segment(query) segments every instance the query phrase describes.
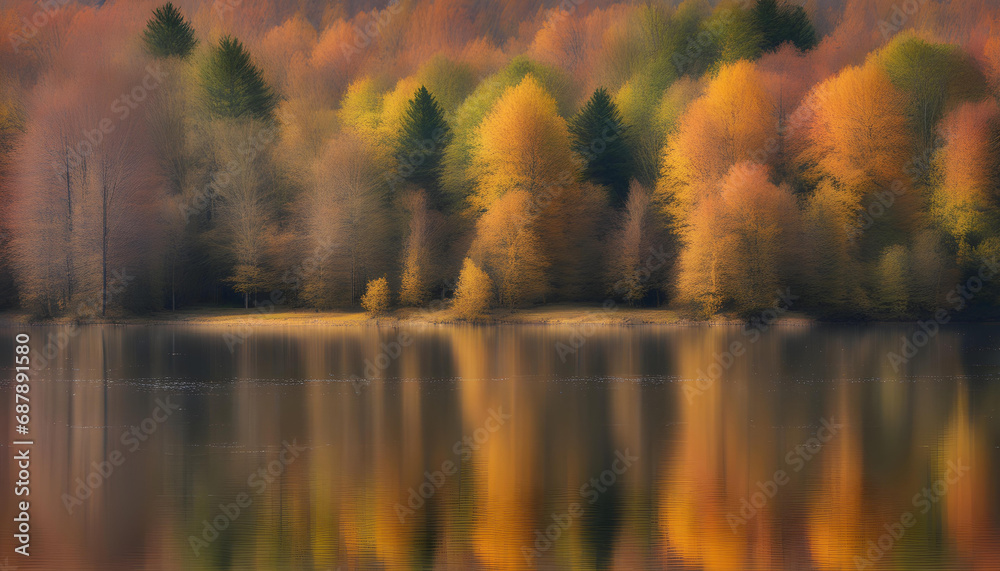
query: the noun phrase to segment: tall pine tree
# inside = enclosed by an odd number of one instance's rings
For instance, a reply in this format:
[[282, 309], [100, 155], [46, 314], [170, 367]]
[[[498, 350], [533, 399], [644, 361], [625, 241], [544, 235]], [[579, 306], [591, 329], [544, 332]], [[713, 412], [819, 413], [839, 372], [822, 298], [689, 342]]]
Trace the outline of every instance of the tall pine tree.
[[612, 202], [617, 208], [625, 203], [634, 168], [628, 141], [628, 128], [624, 123], [620, 113], [607, 91], [603, 88], [598, 88], [589, 100], [570, 123], [569, 128], [572, 138], [572, 150], [584, 160], [583, 174], [586, 179], [605, 186], [610, 190]]
[[249, 53], [238, 39], [227, 35], [222, 38], [218, 46], [214, 48], [202, 72], [202, 83], [205, 95], [207, 108], [213, 115], [224, 118], [252, 117], [263, 120], [270, 119], [277, 102], [277, 97], [265, 80], [261, 71], [253, 62]]
[[397, 149], [398, 173], [400, 177], [424, 189], [432, 206], [438, 208], [445, 206], [446, 201], [441, 192], [440, 179], [440, 170], [445, 147], [451, 138], [450, 129], [444, 117], [444, 111], [427, 89], [422, 85], [414, 94], [414, 98], [409, 101], [403, 122]]
[[192, 26], [186, 21], [181, 13], [170, 2], [154, 10], [153, 16], [149, 21], [143, 34], [143, 38], [147, 51], [155, 57], [164, 57], [177, 56], [181, 58], [187, 57], [192, 51], [197, 43]]

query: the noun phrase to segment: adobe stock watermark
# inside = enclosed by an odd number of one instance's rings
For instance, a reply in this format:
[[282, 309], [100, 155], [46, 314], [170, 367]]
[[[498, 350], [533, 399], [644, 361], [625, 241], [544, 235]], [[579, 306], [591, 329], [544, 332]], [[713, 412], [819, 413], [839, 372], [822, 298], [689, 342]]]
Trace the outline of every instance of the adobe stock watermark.
[[918, 510], [918, 514], [908, 511], [901, 514], [899, 518], [883, 526], [886, 531], [875, 540], [868, 539], [867, 544], [868, 548], [863, 556], [855, 556], [853, 560], [857, 570], [862, 570], [874, 565], [893, 549], [896, 545], [917, 522], [917, 517], [925, 515], [947, 494], [952, 486], [958, 483], [968, 472], [970, 468], [959, 458], [956, 462], [949, 460], [947, 464], [948, 468], [943, 478], [937, 480], [914, 495], [911, 500], [911, 505]]
[[[570, 528], [574, 521], [583, 517], [586, 512], [586, 506], [578, 502], [572, 502], [564, 514], [554, 513], [550, 516], [553, 522], [542, 530], [534, 530], [535, 540], [532, 546], [522, 545], [521, 552], [525, 560], [529, 565], [537, 558], [553, 547], [556, 541]], [[627, 447], [624, 453], [619, 450], [614, 451], [616, 458], [608, 468], [582, 485], [578, 492], [579, 498], [587, 500], [587, 505], [595, 505], [599, 498], [618, 482], [620, 476], [626, 473], [629, 469], [640, 457], [631, 455]]]
[[129, 119], [134, 111], [157, 89], [161, 86], [167, 74], [160, 63], [156, 62], [145, 67], [146, 73], [141, 81], [112, 101], [110, 108], [111, 116], [106, 116], [100, 119], [93, 128], [82, 130], [82, 138], [73, 145], [66, 145], [66, 164], [53, 160], [52, 165], [56, 174], [60, 177], [65, 177], [66, 165], [74, 169], [82, 165], [87, 158], [91, 156], [104, 141], [106, 137], [114, 132], [120, 124]]
[[349, 43], [345, 41], [341, 44], [340, 48], [345, 61], [349, 62], [353, 56], [360, 53], [374, 43], [395, 16], [403, 11], [403, 6], [399, 0], [390, 0], [384, 9], [373, 8], [367, 15], [368, 22], [362, 27], [356, 24], [351, 27], [354, 34], [353, 41]]
[[488, 410], [489, 415], [483, 425], [454, 443], [452, 451], [455, 456], [460, 457], [457, 463], [450, 459], [443, 461], [439, 469], [433, 472], [424, 471], [424, 481], [416, 488], [409, 488], [406, 505], [397, 502], [394, 507], [397, 516], [401, 524], [423, 507], [427, 501], [434, 497], [439, 489], [444, 485], [448, 478], [458, 472], [459, 464], [471, 459], [475, 451], [479, 450], [486, 442], [510, 420], [511, 415], [503, 412], [501, 407]]
[[61, 499], [68, 514], [72, 515], [75, 509], [82, 506], [87, 500], [93, 496], [95, 490], [99, 488], [113, 476], [117, 469], [123, 465], [130, 455], [138, 451], [149, 438], [157, 432], [159, 426], [167, 421], [181, 407], [177, 404], [171, 403], [170, 397], [164, 399], [156, 398], [156, 406], [148, 417], [142, 420], [138, 425], [132, 426], [121, 434], [119, 440], [125, 451], [116, 449], [109, 453], [106, 460], [99, 462], [95, 461], [91, 462], [92, 470], [85, 476], [75, 478], [76, 486], [72, 494], [63, 493]]
[[[745, 497], [740, 500], [740, 509], [738, 514], [728, 513], [726, 518], [734, 534], [739, 534], [740, 526], [744, 526], [775, 497], [779, 490], [791, 481], [789, 473], [783, 468], [775, 471], [771, 479], [763, 483], [759, 481], [755, 484], [759, 489], [751, 494], [749, 500]], [[813, 437], [796, 446], [784, 456], [785, 464], [795, 473], [800, 472], [812, 458], [820, 452], [825, 445], [838, 435], [843, 425], [836, 423], [832, 417], [829, 421], [823, 417], [820, 422], [821, 426]]]
[[965, 282], [954, 287], [946, 296], [946, 300], [951, 304], [950, 308], [938, 308], [930, 319], [917, 322], [917, 329], [908, 335], [902, 337], [900, 352], [891, 351], [885, 354], [894, 371], [898, 372], [901, 365], [905, 365], [913, 358], [939, 333], [941, 326], [951, 321], [953, 313], [962, 312], [967, 306], [969, 301], [985, 287], [1000, 271], [1000, 262], [995, 258], [983, 260], [976, 274], [969, 277]]
[[[188, 539], [190, 547], [196, 557], [200, 556], [203, 549], [207, 548], [234, 522], [253, 504], [253, 498], [248, 491], [242, 491], [235, 496], [233, 502], [228, 504], [220, 503], [218, 509], [219, 513], [210, 520], [202, 520], [203, 528], [200, 536], [190, 535]], [[258, 497], [262, 494], [285, 473], [288, 466], [295, 461], [306, 448], [298, 445], [294, 438], [291, 444], [282, 440], [282, 449], [277, 458], [250, 475], [246, 482], [247, 487]]]
[[927, 2], [927, 0], [904, 0], [893, 5], [888, 19], [881, 19], [878, 26], [884, 40], [887, 40], [901, 30], [907, 23]]
[[401, 331], [395, 340], [388, 343], [383, 342], [379, 344], [377, 353], [374, 359], [364, 359], [364, 378], [354, 374], [351, 375], [351, 383], [356, 394], [361, 394], [361, 388], [370, 385], [372, 379], [377, 378], [381, 372], [386, 370], [392, 362], [400, 357], [404, 348], [408, 347], [415, 341], [407, 332]]
[[36, 3], [40, 6], [40, 9], [33, 13], [31, 18], [22, 18], [20, 22], [24, 25], [18, 31], [10, 34], [9, 39], [14, 53], [20, 53], [20, 47], [27, 43], [37, 35], [39, 31], [51, 23], [52, 19], [59, 10], [69, 3], [70, 0], [40, 0]]
[[692, 383], [684, 383], [684, 393], [688, 402], [692, 402], [694, 398], [703, 394], [713, 386], [717, 379], [721, 377], [724, 371], [729, 370], [735, 363], [737, 358], [746, 353], [747, 346], [756, 343], [769, 328], [780, 316], [789, 311], [799, 296], [792, 294], [789, 286], [783, 291], [779, 289], [777, 293], [778, 297], [775, 301], [772, 308], [767, 309], [750, 319], [742, 328], [741, 334], [748, 339], [747, 344], [739, 340], [733, 340], [723, 353], [716, 352], [713, 357], [714, 362], [707, 366], [707, 374], [700, 367], [697, 371], [698, 378]]

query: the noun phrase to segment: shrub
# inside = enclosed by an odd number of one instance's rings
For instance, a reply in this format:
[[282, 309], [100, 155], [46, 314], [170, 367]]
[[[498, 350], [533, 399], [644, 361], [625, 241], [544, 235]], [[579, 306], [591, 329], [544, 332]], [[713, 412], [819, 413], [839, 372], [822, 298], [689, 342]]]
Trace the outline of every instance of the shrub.
[[493, 283], [487, 273], [481, 269], [470, 259], [465, 258], [457, 285], [454, 306], [457, 315], [463, 319], [474, 320], [483, 316], [490, 306], [493, 295]]
[[386, 277], [383, 277], [370, 281], [367, 285], [366, 291], [361, 300], [362, 307], [370, 314], [374, 316], [381, 315], [388, 311], [390, 304], [390, 291]]

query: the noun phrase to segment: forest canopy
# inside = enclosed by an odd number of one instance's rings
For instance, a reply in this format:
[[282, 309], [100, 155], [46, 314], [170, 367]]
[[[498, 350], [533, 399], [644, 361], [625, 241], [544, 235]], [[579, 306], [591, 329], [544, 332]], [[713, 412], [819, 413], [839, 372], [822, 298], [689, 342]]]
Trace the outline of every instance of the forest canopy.
[[43, 317], [152, 311], [206, 305], [365, 308], [376, 314], [395, 306], [455, 305], [457, 314], [475, 320], [491, 309], [557, 302], [608, 302], [676, 308], [707, 317], [721, 311], [745, 315], [766, 310], [794, 291], [797, 310], [832, 318], [909, 318], [960, 305], [970, 315], [1000, 315], [1000, 285], [982, 278], [1000, 264], [1000, 11], [998, 2], [856, 0], [512, 1], [424, 0], [125, 1], [45, 3], [11, 0], [0, 6], [0, 305]]

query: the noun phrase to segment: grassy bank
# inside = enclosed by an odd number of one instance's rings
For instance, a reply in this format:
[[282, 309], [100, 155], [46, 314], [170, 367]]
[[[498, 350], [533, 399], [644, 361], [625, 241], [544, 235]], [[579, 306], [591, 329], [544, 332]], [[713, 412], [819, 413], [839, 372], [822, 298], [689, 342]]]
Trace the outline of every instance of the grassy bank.
[[[359, 311], [322, 311], [299, 309], [280, 309], [271, 311], [205, 307], [172, 312], [160, 312], [144, 315], [116, 315], [102, 319], [78, 320], [68, 317], [45, 320], [32, 319], [28, 314], [17, 312], [0, 313], [0, 324], [54, 324], [87, 323], [144, 324], [179, 324], [229, 326], [312, 325], [335, 326], [384, 325], [388, 326], [463, 323], [449, 308], [435, 309], [401, 308], [376, 318]], [[672, 309], [616, 307], [608, 310], [597, 304], [554, 304], [521, 309], [493, 311], [479, 323], [494, 324], [607, 325], [620, 326], [650, 324], [673, 324], [677, 325], [743, 323], [734, 316], [719, 315], [709, 320], [699, 320]], [[779, 322], [789, 324], [804, 324], [813, 321], [805, 314], [789, 313], [780, 317]]]

